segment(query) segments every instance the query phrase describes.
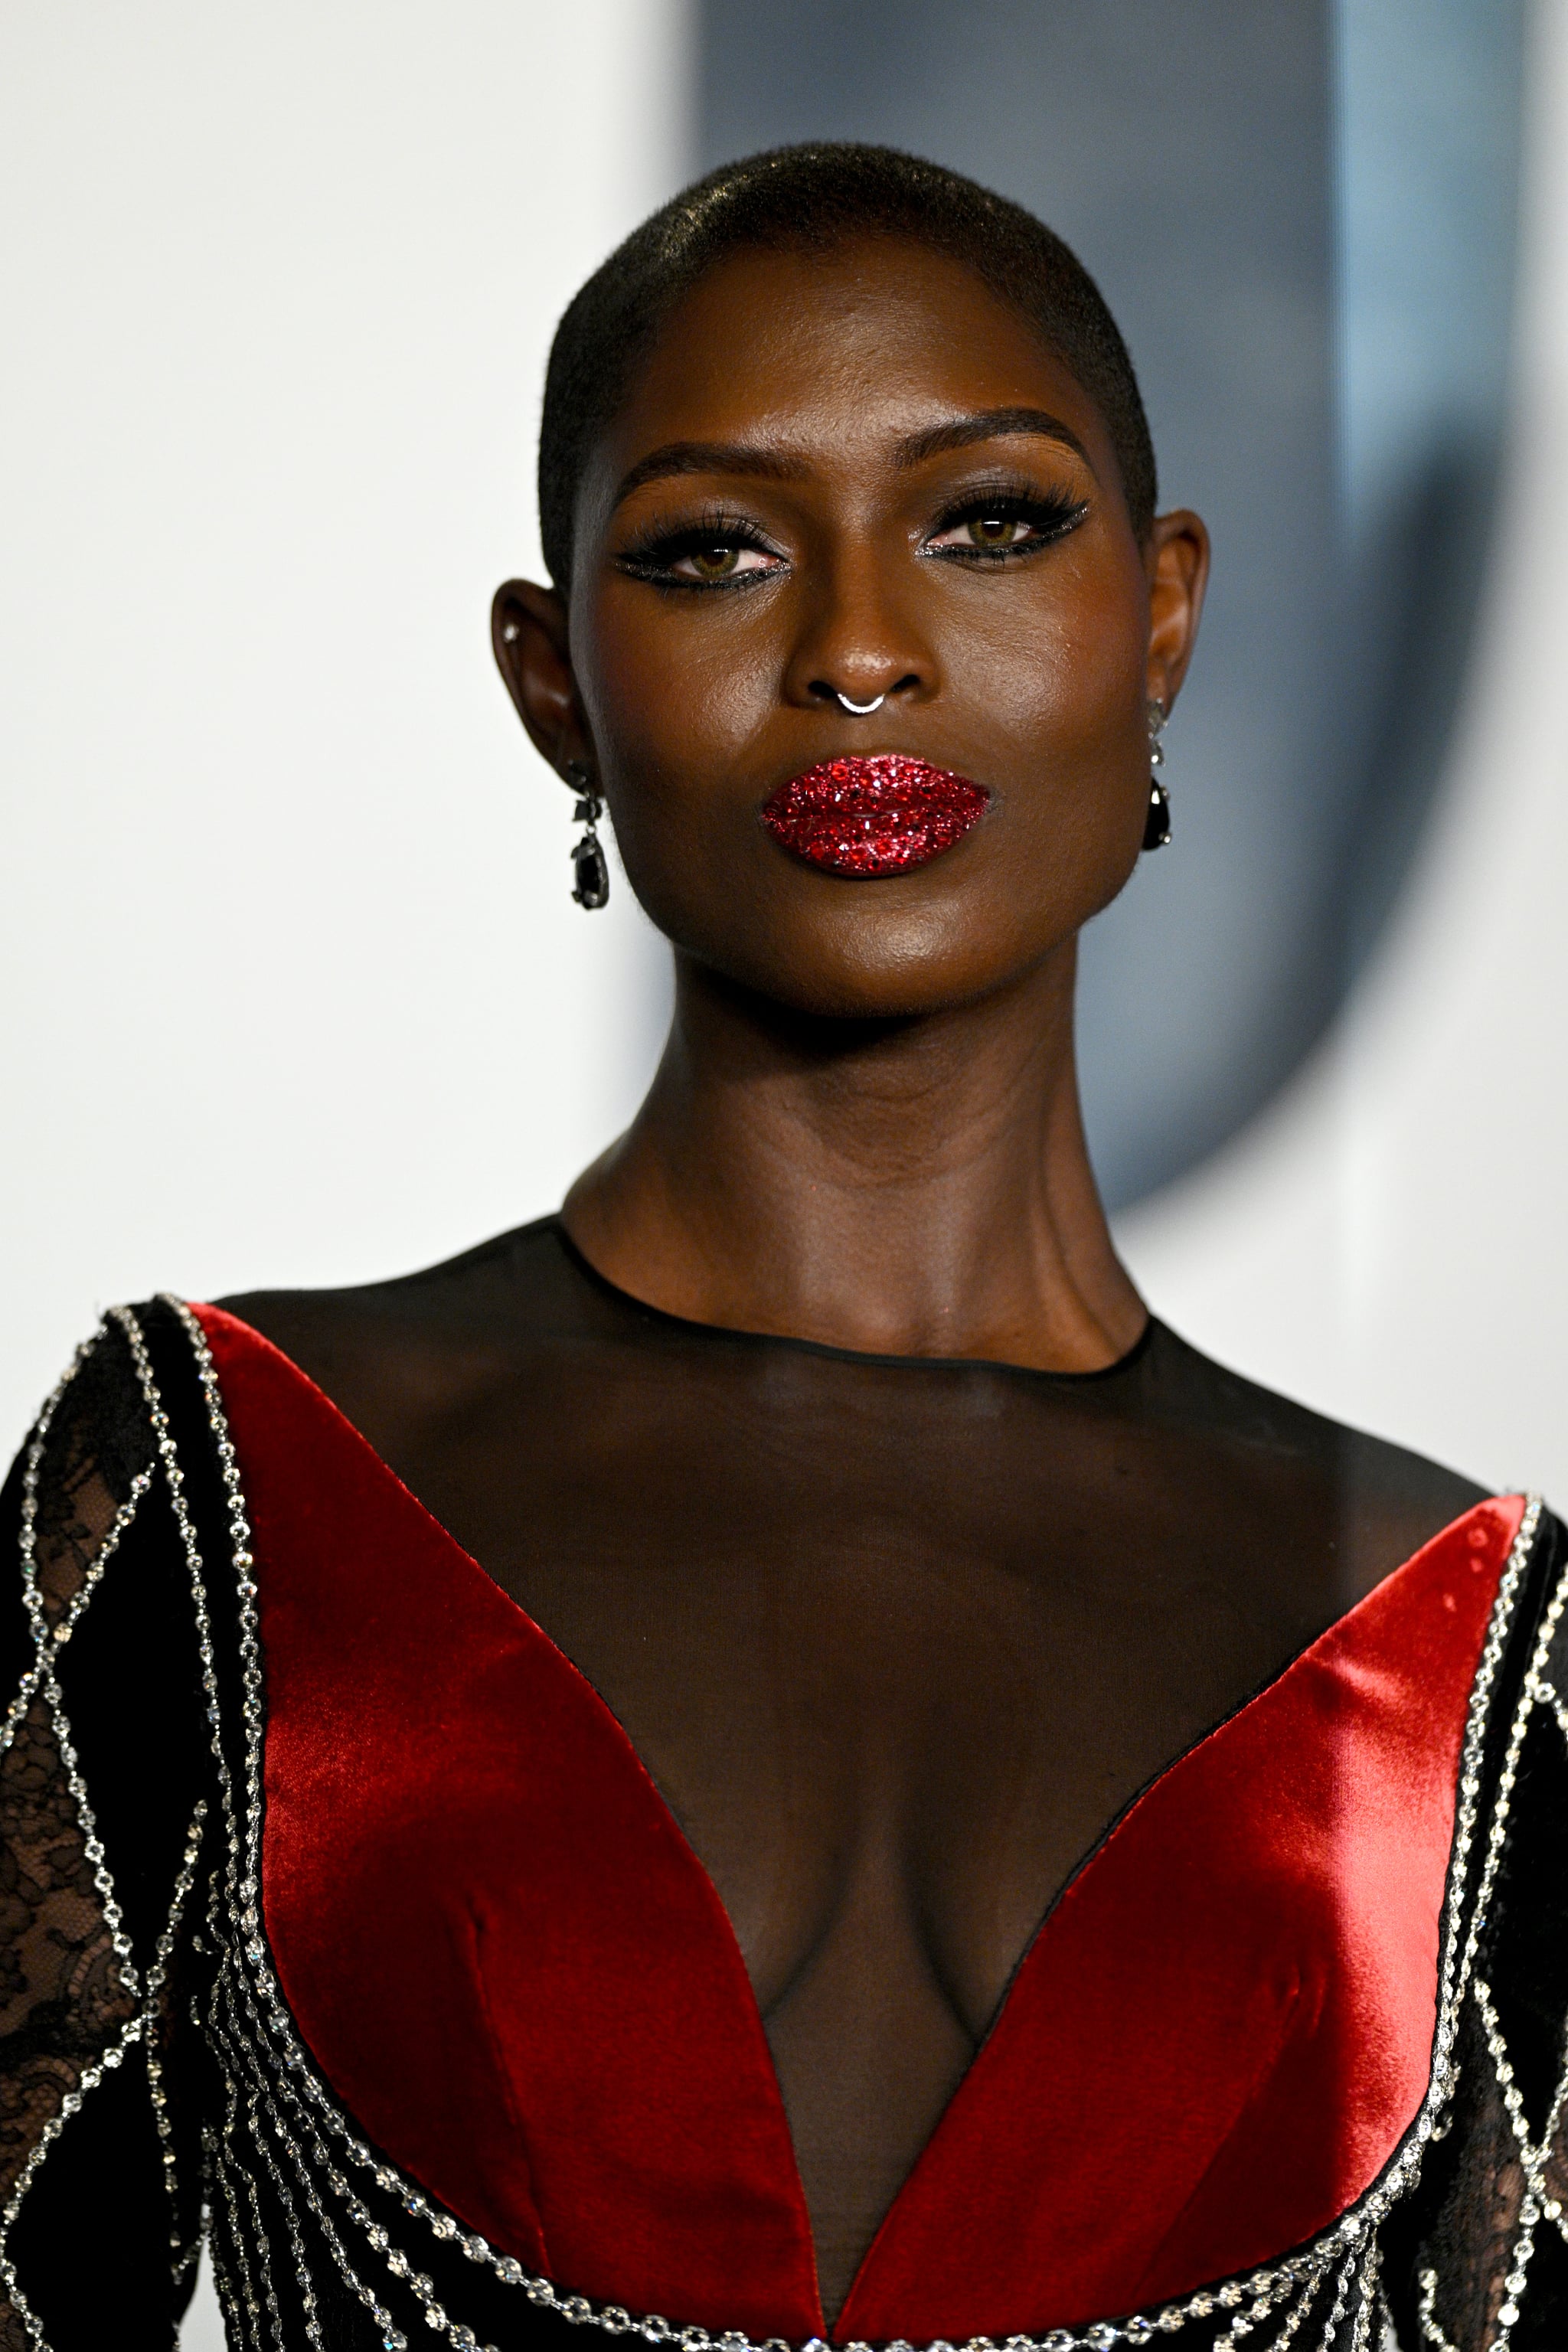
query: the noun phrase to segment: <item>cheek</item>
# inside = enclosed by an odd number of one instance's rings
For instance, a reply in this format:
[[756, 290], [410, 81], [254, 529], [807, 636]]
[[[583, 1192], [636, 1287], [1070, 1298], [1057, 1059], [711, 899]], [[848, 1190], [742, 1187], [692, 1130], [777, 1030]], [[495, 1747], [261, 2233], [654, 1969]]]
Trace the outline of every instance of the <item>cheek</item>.
[[994, 630], [967, 632], [960, 655], [955, 636], [951, 689], [967, 709], [980, 753], [1006, 793], [1005, 823], [996, 830], [997, 887], [1019, 901], [1020, 919], [1053, 929], [1073, 928], [1103, 907], [1123, 885], [1141, 847], [1149, 776], [1144, 696], [1148, 625], [1147, 589], [1140, 565], [1089, 560], [1052, 571], [1037, 597], [1000, 614]]
[[1008, 728], [1017, 747], [1045, 754], [1051, 768], [1119, 770], [1142, 741], [1144, 672], [1148, 633], [1147, 591], [1141, 572], [1125, 565], [1087, 562], [1053, 576], [1037, 604], [1013, 610], [984, 652], [973, 641], [958, 658], [971, 671], [968, 697], [979, 692]]
[[579, 688], [612, 794], [622, 781], [660, 795], [723, 773], [775, 693], [773, 665], [762, 657], [743, 627], [716, 628], [695, 597], [655, 598], [644, 588], [612, 578], [573, 615], [572, 638]]
[[759, 735], [778, 701], [777, 664], [739, 627], [719, 628], [697, 598], [658, 599], [613, 578], [572, 610], [571, 636], [578, 688], [597, 751], [601, 782], [629, 882], [647, 915], [674, 941], [700, 952], [712, 949], [715, 930], [742, 913], [750, 929], [770, 931], [780, 920], [778, 852], [756, 819], [756, 792], [746, 780]]
[[1016, 898], [1020, 923], [1055, 936], [1074, 931], [1109, 903], [1123, 887], [1141, 852], [1147, 804], [1149, 771], [1145, 693], [1149, 616], [1147, 583], [1137, 558], [1088, 549], [1070, 570], [1064, 563], [1009, 642], [998, 643], [982, 685], [994, 706], [993, 726], [1005, 743], [1011, 784], [1008, 830], [1017, 851], [1009, 896]]

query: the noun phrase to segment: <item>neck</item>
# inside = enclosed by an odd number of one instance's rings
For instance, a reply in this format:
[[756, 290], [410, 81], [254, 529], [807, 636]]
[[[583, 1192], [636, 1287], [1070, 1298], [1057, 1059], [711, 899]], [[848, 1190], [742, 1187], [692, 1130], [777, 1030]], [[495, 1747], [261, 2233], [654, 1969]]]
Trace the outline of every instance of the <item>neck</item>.
[[572, 1187], [563, 1215], [574, 1242], [607, 1278], [652, 1305], [693, 1320], [892, 1354], [983, 1357], [1052, 1370], [1094, 1370], [1123, 1355], [1143, 1328], [1144, 1310], [1115, 1255], [1083, 1143], [1073, 1050], [1074, 949], [1070, 943], [1005, 993], [939, 1015], [863, 1024], [784, 1013], [679, 956], [673, 1028], [651, 1090], [630, 1130]]

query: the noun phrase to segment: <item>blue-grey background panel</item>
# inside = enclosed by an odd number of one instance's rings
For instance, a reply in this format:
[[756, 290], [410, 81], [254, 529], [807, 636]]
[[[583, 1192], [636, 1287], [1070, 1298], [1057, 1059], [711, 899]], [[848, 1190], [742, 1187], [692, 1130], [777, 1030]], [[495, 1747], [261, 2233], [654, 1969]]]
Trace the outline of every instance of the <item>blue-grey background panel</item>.
[[[1166, 739], [1174, 836], [1085, 937], [1079, 1029], [1086, 1111], [1097, 1167], [1112, 1206], [1141, 1197], [1202, 1160], [1271, 1097], [1331, 1018], [1397, 890], [1432, 788], [1462, 661], [1500, 423], [1500, 370], [1458, 364], [1463, 319], [1505, 348], [1517, 112], [1519, 8], [1513, 0], [1427, 0], [1418, 6], [1285, 0], [705, 0], [701, 26], [699, 166], [798, 138], [872, 138], [936, 157], [1026, 203], [1070, 241], [1100, 281], [1130, 341], [1150, 413], [1165, 503], [1196, 506], [1214, 531], [1216, 567], [1197, 661]], [[1427, 252], [1427, 281], [1405, 300], [1402, 347], [1384, 352], [1379, 272], [1413, 236]], [[1468, 79], [1482, 93], [1455, 180], [1441, 126]], [[1435, 341], [1449, 350], [1444, 428], [1424, 373]], [[1441, 252], [1433, 189], [1469, 229]], [[1405, 390], [1400, 428], [1377, 436], [1392, 378]], [[1404, 142], [1427, 135], [1415, 185]], [[1348, 285], [1360, 336], [1346, 332]]]
[[1503, 452], [1510, 376], [1525, 16], [1521, 0], [1341, 0], [1335, 15], [1334, 90], [1339, 422], [1344, 565], [1336, 678], [1342, 716], [1341, 756], [1354, 786], [1342, 898], [1345, 971], [1355, 975], [1397, 896], [1434, 792], [1465, 679]]

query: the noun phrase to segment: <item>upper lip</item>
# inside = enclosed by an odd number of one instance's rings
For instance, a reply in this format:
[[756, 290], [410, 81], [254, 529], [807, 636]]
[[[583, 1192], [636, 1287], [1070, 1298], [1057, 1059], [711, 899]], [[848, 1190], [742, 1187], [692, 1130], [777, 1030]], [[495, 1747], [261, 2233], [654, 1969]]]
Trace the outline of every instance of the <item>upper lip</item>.
[[936, 795], [991, 799], [986, 788], [957, 771], [937, 765], [917, 753], [884, 749], [870, 752], [831, 751], [774, 789], [761, 804], [765, 809], [780, 809], [790, 803], [806, 809], [853, 811], [858, 805], [885, 809], [901, 800], [918, 801]]

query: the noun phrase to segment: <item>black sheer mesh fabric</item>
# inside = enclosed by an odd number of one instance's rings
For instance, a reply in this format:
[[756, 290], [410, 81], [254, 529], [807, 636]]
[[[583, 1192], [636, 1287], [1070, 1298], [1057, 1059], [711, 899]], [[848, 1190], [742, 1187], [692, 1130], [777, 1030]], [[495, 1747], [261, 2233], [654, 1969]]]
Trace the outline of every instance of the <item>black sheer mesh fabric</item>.
[[[54, 2340], [16, 2284], [43, 2232], [61, 2315], [97, 2327], [129, 2302], [165, 2340], [189, 2293], [199, 2240], [199, 2168], [189, 2107], [161, 2134], [155, 2116], [184, 2063], [176, 2048], [174, 1970], [158, 1957], [172, 1895], [169, 1851], [185, 1836], [195, 1801], [194, 1687], [170, 1665], [193, 1652], [188, 1622], [161, 1662], [149, 1652], [167, 1633], [172, 1527], [151, 1496], [154, 1473], [153, 1436], [121, 1341], [107, 1335], [89, 1351], [42, 1425], [42, 1444], [25, 1450], [6, 1485], [4, 1513], [13, 1557], [3, 1601], [7, 1743], [0, 1759], [0, 2199], [26, 2191], [9, 2229], [0, 2294], [0, 2345], [7, 2352]], [[128, 1559], [132, 1572], [153, 1561], [152, 1588], [129, 1612], [112, 1570]], [[86, 2260], [68, 2253], [67, 2221]]]
[[[0, 1763], [0, 1838], [4, 1838], [0, 2036], [5, 2068], [0, 2122], [0, 2193], [10, 2194], [43, 2118], [79, 2085], [80, 2068], [133, 2011], [86, 1848], [87, 1833], [65, 1772], [58, 1696], [35, 1672], [16, 1699], [9, 1741]], [[115, 1427], [100, 1365], [91, 1359], [55, 1418], [33, 1499], [31, 1545], [39, 1618], [57, 1652], [73, 1630], [70, 1622], [124, 1510], [146, 1484], [146, 1432], [131, 1421]]]
[[[886, 1361], [681, 1325], [600, 1283], [550, 1221], [430, 1275], [363, 1293], [236, 1303], [314, 1375], [454, 1533], [585, 1667], [647, 1759], [728, 1904], [763, 2002], [831, 2284], [899, 2184], [1056, 1891], [1140, 1787], [1475, 1496], [1450, 1475], [1317, 1419], [1218, 1370], [1159, 1325], [1110, 1372], [1074, 1380], [981, 1364]], [[292, 2352], [436, 2341], [560, 2346], [625, 2327], [484, 2256], [383, 2162], [321, 2084], [307, 2097], [243, 1909], [244, 1644], [218, 1431], [188, 1328], [163, 1306], [142, 1310], [142, 1381], [113, 1325], [64, 1395], [37, 1465], [36, 1619], [15, 1573], [0, 1597], [15, 1738], [0, 1765], [5, 2040], [0, 2046], [0, 2158], [24, 2191], [5, 2211], [0, 2343], [75, 2348], [173, 2339], [205, 2205], [232, 2344]], [[1457, 2090], [1420, 2173], [1372, 2238], [1294, 2256], [1271, 2303], [1239, 2284], [1110, 2336], [1193, 2347], [1250, 2346], [1371, 2349], [1388, 2313], [1400, 2345], [1545, 2347], [1568, 2341], [1562, 2086], [1568, 1974], [1568, 1662], [1563, 1630], [1533, 1679], [1538, 1625], [1568, 1558], [1547, 1520], [1500, 1669], [1477, 1836], [1501, 1790], [1510, 1810], [1462, 2019]], [[20, 1469], [5, 1487], [4, 1537], [17, 1561], [26, 1551]], [[192, 1550], [204, 1561], [205, 1631], [193, 1601]], [[158, 1455], [145, 1380], [167, 1407]]]
[[1447, 2164], [1440, 2156], [1426, 2190], [1435, 2216], [1421, 2267], [1422, 2307], [1430, 2342], [1447, 2338], [1460, 2352], [1492, 2340], [1501, 2322], [1522, 2352], [1568, 2342], [1568, 2245], [1563, 2226], [1568, 2207], [1568, 2050], [1564, 2049], [1565, 1977], [1568, 1973], [1568, 1674], [1567, 1616], [1551, 1643], [1534, 1706], [1519, 1748], [1502, 1881], [1480, 1940], [1473, 2000], [1465, 2018], [1467, 2044]]
[[1400, 2344], [1468, 2352], [1507, 2342], [1520, 2352], [1556, 2352], [1568, 2339], [1568, 1613], [1548, 1642], [1550, 1607], [1568, 1568], [1568, 1536], [1549, 1521], [1494, 1714], [1488, 1780], [1509, 1807], [1496, 1883], [1478, 1922], [1474, 1962], [1459, 2021], [1456, 2095], [1426, 2155], [1417, 2194], [1386, 2228], [1386, 2284]]
[[581, 1666], [626, 1726], [725, 1900], [757, 1991], [790, 2117], [829, 2305], [837, 2301], [971, 2058], [1051, 1897], [1139, 1790], [1480, 1492], [1406, 1452], [1349, 1433], [1219, 1369], [1156, 1322], [1124, 1362], [1100, 1375], [1061, 1377], [980, 1362], [886, 1360], [689, 1324], [644, 1307], [593, 1274], [552, 1218], [427, 1275], [356, 1293], [253, 1298], [237, 1307], [314, 1377], [443, 1523]]

